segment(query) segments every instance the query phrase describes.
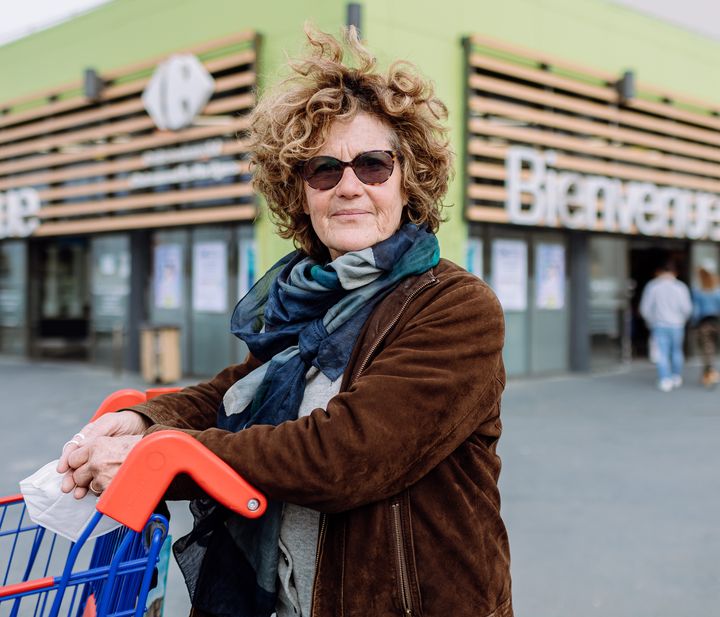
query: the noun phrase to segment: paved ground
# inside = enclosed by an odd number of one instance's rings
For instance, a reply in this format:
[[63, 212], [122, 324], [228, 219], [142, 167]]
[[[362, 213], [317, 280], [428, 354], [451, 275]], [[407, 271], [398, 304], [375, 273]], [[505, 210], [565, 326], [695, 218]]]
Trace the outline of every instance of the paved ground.
[[[499, 449], [504, 462], [501, 484], [504, 517], [509, 529], [513, 559], [514, 597], [517, 617], [680, 617], [720, 614], [720, 448], [720, 391], [709, 392], [697, 387], [698, 367], [686, 368], [687, 386], [667, 395], [654, 390], [654, 376], [650, 365], [637, 365], [614, 374], [511, 380], [503, 403], [505, 432]], [[115, 376], [104, 370], [78, 364], [30, 363], [0, 356], [0, 424], [2, 431], [0, 495], [18, 492], [16, 482], [56, 456], [60, 447], [108, 392], [123, 387], [144, 387], [137, 375]], [[187, 613], [188, 602], [177, 569], [171, 569], [165, 617], [179, 617]], [[174, 505], [171, 533], [181, 535], [189, 523], [185, 502]]]

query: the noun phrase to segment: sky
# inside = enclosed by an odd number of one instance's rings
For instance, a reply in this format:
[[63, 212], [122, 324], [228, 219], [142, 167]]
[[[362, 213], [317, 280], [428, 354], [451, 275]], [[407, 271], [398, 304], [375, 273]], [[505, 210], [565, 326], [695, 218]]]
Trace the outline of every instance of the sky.
[[2, 8], [2, 17], [0, 21], [0, 45], [23, 37], [31, 33], [51, 26], [73, 17], [97, 6], [107, 3], [110, 0], [0, 0], [0, 8]]
[[714, 39], [720, 41], [720, 2], [716, 0], [611, 0], [612, 2], [634, 9], [639, 12], [659, 18]]
[[[0, 45], [22, 37], [35, 31], [49, 27], [109, 1], [110, 0], [0, 0], [0, 6], [3, 10], [0, 22]], [[633, 0], [608, 0], [634, 9], [640, 12], [660, 18], [685, 28], [720, 41], [720, 2], [715, 0]]]

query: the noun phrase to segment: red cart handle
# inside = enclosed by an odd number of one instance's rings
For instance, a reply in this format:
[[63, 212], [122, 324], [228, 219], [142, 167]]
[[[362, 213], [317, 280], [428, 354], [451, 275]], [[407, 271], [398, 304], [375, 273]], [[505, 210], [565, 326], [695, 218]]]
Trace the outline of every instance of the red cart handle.
[[166, 430], [154, 433], [140, 440], [130, 453], [97, 503], [97, 510], [137, 531], [141, 531], [174, 477], [181, 473], [186, 473], [210, 496], [225, 506], [248, 518], [259, 518], [264, 512], [267, 504], [264, 496], [251, 486], [228, 465], [195, 439], [180, 431]]
[[[248, 518], [258, 518], [263, 514], [267, 506], [265, 497], [249, 484], [228, 465], [199, 442], [185, 433], [168, 430], [154, 433], [144, 438], [134, 447], [97, 503], [97, 510], [136, 531], [141, 531], [173, 479], [180, 473], [187, 473], [210, 496], [223, 505]], [[118, 390], [106, 398], [93, 416], [92, 422], [105, 414], [143, 403], [159, 395], [176, 392], [181, 388], [151, 388], [144, 393], [131, 389]]]
[[91, 419], [91, 422], [96, 420], [104, 414], [117, 411], [143, 403], [156, 397], [161, 395], [180, 391], [182, 388], [174, 387], [163, 387], [159, 388], [152, 388], [143, 392], [133, 389], [123, 389], [113, 392], [104, 399]]

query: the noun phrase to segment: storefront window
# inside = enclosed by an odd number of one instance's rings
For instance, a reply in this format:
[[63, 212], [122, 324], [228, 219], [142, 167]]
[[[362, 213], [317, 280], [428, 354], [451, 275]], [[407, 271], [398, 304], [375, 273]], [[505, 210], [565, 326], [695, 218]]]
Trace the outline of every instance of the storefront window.
[[23, 354], [25, 350], [26, 304], [26, 278], [27, 246], [25, 242], [19, 241], [5, 241], [0, 244], [0, 352], [14, 354]]

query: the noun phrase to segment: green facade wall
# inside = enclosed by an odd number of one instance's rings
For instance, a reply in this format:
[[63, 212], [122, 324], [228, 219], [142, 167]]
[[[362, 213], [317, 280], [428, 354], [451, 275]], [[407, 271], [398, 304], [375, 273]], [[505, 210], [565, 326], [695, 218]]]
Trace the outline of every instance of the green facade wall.
[[[720, 74], [720, 43], [602, 0], [444, 0], [364, 0], [363, 4], [363, 36], [384, 64], [396, 58], [411, 60], [436, 83], [437, 92], [449, 107], [453, 146], [457, 154], [457, 175], [447, 198], [449, 219], [439, 233], [444, 256], [463, 264], [467, 227], [462, 216], [463, 194], [462, 190], [464, 83], [462, 38], [475, 32], [571, 60], [577, 63], [617, 73], [633, 68], [639, 80], [720, 104], [720, 81], [708, 77]], [[89, 65], [101, 72], [242, 30], [253, 29], [262, 35], [259, 72], [260, 87], [281, 75], [286, 51], [293, 55], [301, 50], [303, 41], [302, 24], [309, 19], [321, 29], [336, 32], [345, 21], [346, 3], [340, 0], [266, 0], [258, 2], [231, 0], [117, 0], [81, 17], [0, 48], [0, 102], [78, 79]], [[260, 268], [265, 268], [288, 249], [289, 244], [274, 237], [268, 218], [262, 214], [256, 225]]]

